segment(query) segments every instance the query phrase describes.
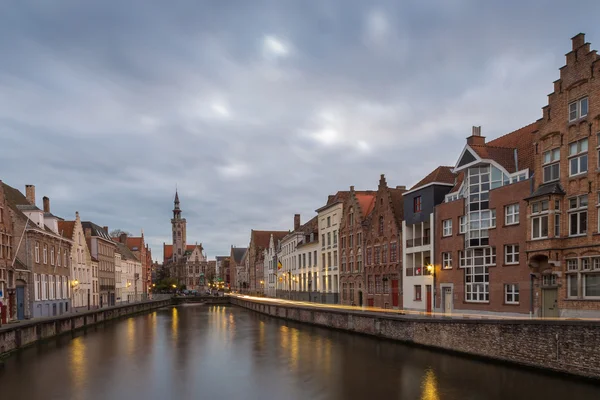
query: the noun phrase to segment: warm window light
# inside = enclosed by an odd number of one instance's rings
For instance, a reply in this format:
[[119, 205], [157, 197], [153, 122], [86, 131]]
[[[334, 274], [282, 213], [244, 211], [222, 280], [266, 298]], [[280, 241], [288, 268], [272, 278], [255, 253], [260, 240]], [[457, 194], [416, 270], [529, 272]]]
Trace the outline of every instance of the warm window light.
[[432, 272], [434, 268], [435, 267], [431, 264], [428, 264], [426, 267], [429, 272]]

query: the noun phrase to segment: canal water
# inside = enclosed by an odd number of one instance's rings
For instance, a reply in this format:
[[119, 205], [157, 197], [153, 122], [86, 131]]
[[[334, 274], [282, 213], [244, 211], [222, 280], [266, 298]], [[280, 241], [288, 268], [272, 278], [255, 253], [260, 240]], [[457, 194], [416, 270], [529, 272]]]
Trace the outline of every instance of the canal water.
[[427, 399], [431, 400], [462, 399], [508, 400], [515, 399], [600, 399], [600, 387], [584, 382], [501, 365], [491, 364], [372, 338], [283, 321], [231, 306], [184, 305], [160, 310], [90, 329], [72, 337], [64, 337], [27, 349], [8, 358], [0, 372], [0, 399], [49, 400], [142, 399], [146, 400], [187, 399]]

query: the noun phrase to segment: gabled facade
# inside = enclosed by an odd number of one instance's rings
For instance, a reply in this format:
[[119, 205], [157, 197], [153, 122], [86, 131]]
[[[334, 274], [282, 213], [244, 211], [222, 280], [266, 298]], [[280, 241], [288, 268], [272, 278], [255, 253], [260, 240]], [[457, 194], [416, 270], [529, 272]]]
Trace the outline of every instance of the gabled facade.
[[585, 40], [584, 34], [579, 34], [572, 38], [572, 50], [566, 54], [566, 65], [560, 68], [560, 78], [554, 82], [554, 91], [548, 95], [548, 104], [543, 109], [543, 116], [538, 122], [539, 128], [534, 137], [535, 159], [534, 193], [528, 198], [523, 211], [526, 217], [528, 247], [527, 260], [535, 279], [535, 314], [544, 317], [600, 317], [600, 96], [600, 83], [596, 80], [600, 73], [600, 58]]
[[278, 271], [276, 263], [277, 263], [277, 247], [274, 239], [272, 234], [271, 236], [269, 245], [263, 252], [263, 260], [264, 270], [263, 274], [264, 278], [262, 282], [260, 282], [262, 290], [265, 295], [269, 297], [276, 297], [277, 279], [277, 273]]
[[538, 126], [534, 123], [487, 143], [481, 133], [481, 127], [474, 128], [453, 170], [457, 177], [457, 183], [446, 196], [445, 202], [435, 207], [434, 234], [434, 262], [436, 294], [433, 308], [447, 313], [460, 312], [483, 314], [497, 313], [520, 315], [530, 312], [530, 291], [529, 270], [524, 253], [527, 247], [526, 232], [526, 198], [531, 192], [531, 177], [533, 173], [533, 138]]
[[231, 289], [236, 290], [240, 290], [242, 287], [242, 283], [246, 282], [245, 280], [241, 281], [238, 277], [239, 272], [242, 265], [242, 259], [248, 248], [243, 248], [231, 246], [229, 259], [230, 261], [229, 269], [230, 271], [230, 285]]
[[13, 246], [13, 226], [9, 209], [9, 205], [4, 194], [4, 185], [0, 179], [0, 323], [6, 322], [13, 317], [11, 312], [12, 306], [16, 302], [15, 295], [15, 281], [14, 283], [15, 270], [13, 264], [14, 253]]
[[86, 242], [85, 235], [78, 211], [76, 212], [74, 221], [58, 221], [58, 230], [62, 236], [69, 240], [73, 243], [70, 254], [71, 263], [70, 274], [71, 281], [70, 285], [72, 293], [71, 294], [72, 308], [81, 310], [97, 308], [99, 300], [97, 270], [95, 275], [92, 266], [91, 254]]
[[299, 299], [314, 302], [321, 301], [317, 285], [319, 272], [317, 267], [318, 259], [319, 242], [318, 223], [318, 215], [310, 220], [298, 229], [300, 235], [296, 243], [296, 251], [298, 268], [296, 269], [295, 280]]
[[367, 229], [366, 224], [367, 219], [373, 210], [376, 198], [376, 191], [355, 192], [354, 186], [351, 186], [348, 196], [344, 202], [342, 216], [340, 223], [340, 278], [341, 296], [340, 303], [346, 305], [353, 305], [362, 306], [366, 303], [364, 273], [364, 233]]
[[264, 277], [263, 275], [264, 269], [263, 250], [269, 246], [271, 235], [273, 235], [274, 240], [279, 241], [290, 232], [286, 231], [267, 231], [251, 230], [251, 236], [249, 246], [247, 251], [248, 275], [248, 283], [250, 292], [255, 293], [261, 293], [262, 288], [260, 283], [261, 279], [264, 283]]
[[116, 245], [108, 233], [108, 227], [102, 227], [90, 221], [84, 221], [82, 224], [88, 247], [91, 253], [92, 259], [97, 260], [98, 264], [99, 303], [99, 307], [113, 306], [116, 302], [116, 286], [115, 263], [115, 257]]
[[[448, 194], [455, 184], [455, 176], [452, 172], [452, 167], [440, 166], [403, 194], [404, 219], [402, 223], [402, 248], [403, 270], [402, 288], [404, 309], [426, 312], [433, 311], [434, 294], [433, 267], [435, 244], [432, 239], [435, 228], [434, 209], [436, 205], [444, 202], [446, 194]], [[452, 224], [447, 222], [445, 232], [452, 232]]]
[[402, 296], [401, 292], [402, 282], [402, 237], [403, 205], [402, 194], [407, 190], [403, 185], [395, 188], [389, 188], [383, 173], [380, 179], [373, 209], [368, 218], [364, 233], [365, 262], [366, 304], [372, 307], [389, 308], [398, 309], [402, 307]]

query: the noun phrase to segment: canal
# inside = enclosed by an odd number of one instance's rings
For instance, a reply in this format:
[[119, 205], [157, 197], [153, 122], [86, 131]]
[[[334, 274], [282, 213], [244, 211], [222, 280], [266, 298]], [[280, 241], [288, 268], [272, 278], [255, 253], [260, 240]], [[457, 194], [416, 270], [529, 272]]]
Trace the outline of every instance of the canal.
[[76, 338], [64, 337], [23, 350], [8, 358], [0, 372], [0, 399], [61, 399], [95, 400], [100, 399], [283, 399], [487, 399], [600, 399], [600, 387], [589, 383], [496, 364], [491, 364], [372, 338], [283, 321], [231, 306], [184, 305], [165, 309], [96, 327], [77, 334]]

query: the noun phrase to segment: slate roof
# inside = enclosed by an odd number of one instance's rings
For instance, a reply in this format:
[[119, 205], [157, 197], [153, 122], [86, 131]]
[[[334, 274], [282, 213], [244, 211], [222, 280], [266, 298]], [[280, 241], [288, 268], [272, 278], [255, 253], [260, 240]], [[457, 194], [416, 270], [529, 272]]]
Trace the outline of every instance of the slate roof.
[[122, 258], [123, 258], [127, 260], [133, 260], [140, 261], [129, 248], [125, 245], [119, 242], [115, 242], [115, 243], [117, 247], [117, 251], [121, 254]]
[[254, 238], [253, 243], [257, 249], [263, 249], [268, 248], [270, 241], [271, 234], [272, 233], [275, 244], [280, 240], [284, 238], [284, 237], [291, 232], [287, 231], [267, 231], [251, 230], [251, 242]]
[[565, 195], [566, 193], [562, 187], [560, 183], [553, 183], [549, 184], [546, 184], [539, 187], [533, 194], [526, 198], [526, 200], [531, 199], [538, 197], [555, 194], [560, 195]]
[[454, 184], [455, 176], [452, 172], [453, 167], [445, 166], [439, 166], [429, 174], [416, 184], [412, 186], [410, 190], [416, 189], [431, 183], [437, 182], [442, 183]]
[[93, 236], [100, 237], [106, 240], [113, 242], [113, 241], [108, 232], [98, 225], [92, 222], [88, 221], [82, 221], [81, 223], [84, 230], [85, 232], [85, 229], [91, 229], [91, 235]]
[[245, 253], [246, 253], [247, 249], [248, 248], [237, 247], [235, 247], [231, 249], [232, 255], [236, 264], [240, 264]]
[[27, 209], [28, 210], [35, 210], [40, 211], [40, 209], [35, 206], [30, 204], [25, 196], [19, 190], [14, 188], [3, 182], [2, 182], [5, 198], [11, 208], [21, 214], [21, 210]]

